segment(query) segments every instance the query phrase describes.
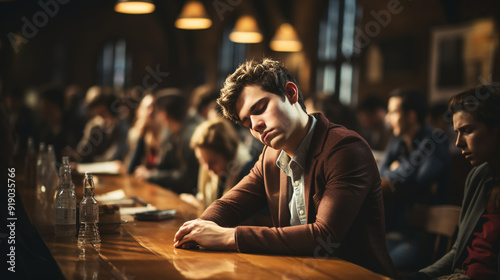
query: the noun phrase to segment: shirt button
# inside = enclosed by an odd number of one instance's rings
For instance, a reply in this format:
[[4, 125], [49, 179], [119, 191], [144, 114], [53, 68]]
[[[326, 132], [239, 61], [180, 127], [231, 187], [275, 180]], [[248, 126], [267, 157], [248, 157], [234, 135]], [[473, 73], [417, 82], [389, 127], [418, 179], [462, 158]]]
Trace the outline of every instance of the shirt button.
[[298, 181], [294, 181], [295, 186], [296, 185], [299, 185], [299, 181], [297, 180]]
[[305, 214], [304, 213], [304, 210], [300, 210], [299, 213], [301, 215]]

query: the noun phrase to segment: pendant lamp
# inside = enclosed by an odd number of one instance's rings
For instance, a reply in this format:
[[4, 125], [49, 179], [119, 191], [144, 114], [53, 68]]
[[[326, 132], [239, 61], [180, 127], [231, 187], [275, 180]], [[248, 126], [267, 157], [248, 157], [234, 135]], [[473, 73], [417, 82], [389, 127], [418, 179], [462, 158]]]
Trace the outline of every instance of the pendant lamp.
[[277, 30], [275, 34], [270, 43], [270, 48], [275, 51], [280, 52], [299, 52], [302, 48], [302, 44], [298, 37], [296, 32], [292, 25], [288, 23], [283, 23]]
[[191, 0], [186, 3], [182, 9], [181, 13], [175, 22], [175, 26], [180, 29], [192, 29], [190, 30], [199, 29], [205, 29], [209, 28], [212, 24], [211, 18], [209, 18], [203, 5], [200, 1]]
[[153, 12], [155, 10], [155, 6], [152, 2], [151, 0], [118, 0], [114, 8], [116, 12], [131, 14], [145, 14]]
[[232, 32], [230, 33], [229, 38], [232, 41], [238, 43], [258, 43], [262, 41], [263, 37], [259, 30], [257, 22], [254, 17], [247, 15], [240, 17], [236, 22], [235, 26]]

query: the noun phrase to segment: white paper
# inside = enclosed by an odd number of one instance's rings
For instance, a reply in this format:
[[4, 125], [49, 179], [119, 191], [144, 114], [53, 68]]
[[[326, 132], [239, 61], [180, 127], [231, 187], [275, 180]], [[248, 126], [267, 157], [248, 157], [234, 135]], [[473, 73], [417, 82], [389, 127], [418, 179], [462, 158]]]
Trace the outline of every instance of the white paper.
[[122, 216], [125, 215], [131, 215], [137, 213], [145, 212], [155, 210], [157, 210], [157, 208], [151, 205], [147, 205], [149, 206], [141, 207], [121, 207], [120, 209], [120, 213]]
[[105, 162], [85, 163], [79, 163], [76, 168], [77, 172], [82, 174], [86, 172], [91, 172], [94, 174], [120, 174], [120, 163], [116, 161], [109, 161]]

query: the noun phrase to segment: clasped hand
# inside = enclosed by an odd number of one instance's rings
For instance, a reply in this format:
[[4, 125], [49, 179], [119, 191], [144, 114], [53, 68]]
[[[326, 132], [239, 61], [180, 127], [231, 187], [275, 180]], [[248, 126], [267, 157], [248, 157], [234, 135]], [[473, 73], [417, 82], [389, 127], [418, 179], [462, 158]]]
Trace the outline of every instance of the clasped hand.
[[174, 247], [186, 249], [193, 248], [199, 245], [209, 250], [236, 250], [237, 248], [235, 240], [235, 228], [224, 228], [211, 221], [196, 219], [184, 223], [177, 232], [174, 237]]

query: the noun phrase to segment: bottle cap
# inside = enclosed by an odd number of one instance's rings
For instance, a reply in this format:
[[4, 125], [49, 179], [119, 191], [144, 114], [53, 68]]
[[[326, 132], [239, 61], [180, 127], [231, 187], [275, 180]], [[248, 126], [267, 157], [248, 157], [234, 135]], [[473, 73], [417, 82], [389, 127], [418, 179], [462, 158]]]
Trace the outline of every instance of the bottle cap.
[[70, 160], [69, 156], [64, 156], [63, 155], [62, 160], [63, 165], [68, 165], [70, 164]]

